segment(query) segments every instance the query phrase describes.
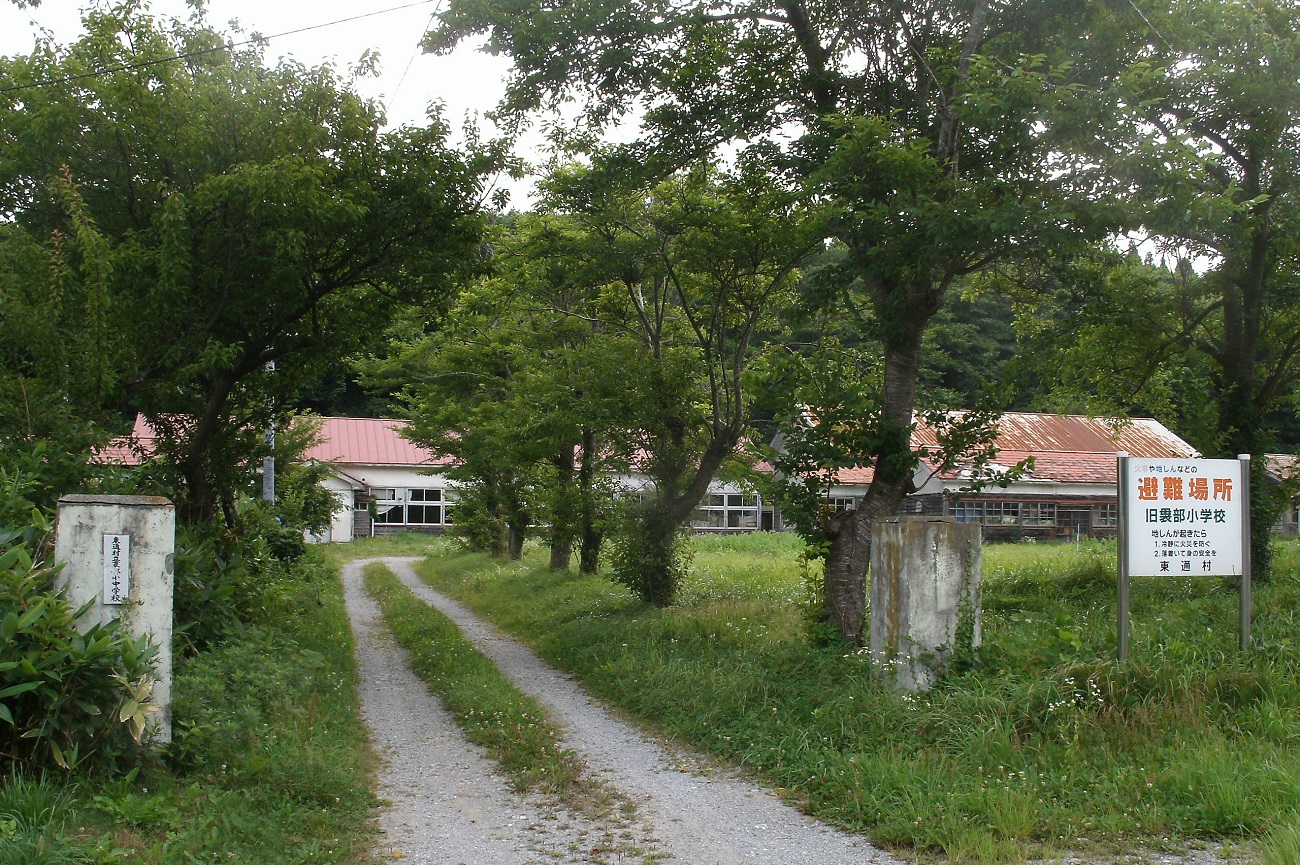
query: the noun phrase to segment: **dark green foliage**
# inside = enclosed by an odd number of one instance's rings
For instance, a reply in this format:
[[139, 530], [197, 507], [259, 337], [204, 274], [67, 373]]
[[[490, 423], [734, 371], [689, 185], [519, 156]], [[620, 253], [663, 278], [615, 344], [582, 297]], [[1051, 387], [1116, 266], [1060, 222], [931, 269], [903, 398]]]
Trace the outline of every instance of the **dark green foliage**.
[[[201, 523], [233, 518], [234, 501], [264, 448], [260, 433], [302, 389], [338, 367], [408, 306], [441, 307], [462, 271], [473, 267], [480, 236], [480, 170], [498, 154], [486, 145], [470, 158], [449, 146], [449, 128], [439, 121], [384, 131], [380, 106], [363, 98], [329, 65], [309, 69], [290, 60], [267, 64], [260, 46], [238, 47], [204, 22], [201, 9], [191, 20], [165, 20], [130, 4], [87, 11], [84, 36], [69, 47], [45, 43], [29, 56], [0, 58], [0, 79], [7, 85], [64, 82], [0, 92], [0, 208], [7, 215], [0, 246], [0, 442], [6, 425], [24, 426], [30, 441], [68, 416], [103, 424], [139, 409], [153, 424], [181, 517]], [[81, 77], [89, 66], [105, 72]]]
[[129, 743], [121, 711], [135, 689], [152, 687], [150, 662], [157, 650], [144, 637], [134, 639], [121, 631], [119, 621], [80, 627], [74, 610], [62, 591], [54, 590], [56, 570], [34, 562], [27, 545], [14, 542], [19, 532], [0, 529], [0, 543], [6, 550], [0, 557], [0, 767], [28, 771], [45, 767], [71, 769], [91, 759], [103, 763], [127, 752]]
[[511, 482], [500, 477], [499, 473], [485, 472], [483, 476], [467, 480], [462, 473], [456, 472], [460, 476], [454, 515], [454, 523], [451, 534], [463, 543], [467, 551], [487, 553], [496, 556], [505, 556], [507, 549], [508, 530], [505, 503], [513, 486]]
[[285, 564], [293, 564], [305, 553], [307, 545], [301, 528], [276, 524], [265, 527], [262, 531], [262, 537], [266, 544], [268, 552], [276, 559]]
[[[341, 507], [339, 500], [322, 482], [334, 475], [336, 468], [330, 464], [314, 462], [304, 463], [301, 456], [317, 433], [319, 423], [312, 417], [297, 417], [288, 435], [278, 432], [276, 440], [277, 452], [276, 457], [275, 500], [268, 513], [258, 524], [263, 526], [268, 515], [280, 526], [297, 531], [300, 537], [305, 533], [320, 535], [329, 529], [333, 516]], [[259, 500], [262, 491], [259, 477], [258, 489], [254, 492]]]
[[241, 590], [253, 580], [241, 549], [224, 552], [219, 540], [196, 529], [179, 535], [174, 562], [174, 643], [184, 651], [193, 652], [212, 648], [229, 636], [243, 631], [243, 616], [247, 609], [246, 603], [241, 609]]
[[624, 506], [611, 542], [609, 554], [610, 571], [614, 579], [626, 586], [645, 602], [660, 607], [674, 603], [680, 583], [690, 567], [691, 556], [684, 529], [655, 502], [631, 503]]
[[[1014, 306], [995, 294], [969, 291], [953, 295], [935, 316], [925, 334], [920, 381], [928, 406], [955, 409], [968, 409], [989, 403], [990, 391], [1004, 386], [1004, 368], [1017, 352]], [[1029, 408], [1034, 392], [1019, 383], [1013, 403], [1005, 407], [1020, 409]]]
[[184, 526], [178, 534], [175, 562], [174, 601], [175, 643], [188, 653], [211, 649], [231, 638], [243, 638], [248, 629], [266, 621], [267, 610], [281, 598], [286, 587], [296, 584], [295, 567], [308, 550], [302, 530], [280, 522], [273, 509], [260, 502], [247, 502], [241, 513], [242, 535], [208, 527]]

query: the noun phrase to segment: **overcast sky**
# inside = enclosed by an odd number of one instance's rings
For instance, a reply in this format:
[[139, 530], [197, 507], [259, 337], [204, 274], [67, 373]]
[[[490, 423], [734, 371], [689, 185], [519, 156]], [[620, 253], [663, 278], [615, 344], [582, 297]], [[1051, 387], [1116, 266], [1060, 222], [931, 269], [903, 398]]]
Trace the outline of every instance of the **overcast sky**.
[[[266, 52], [269, 61], [288, 55], [310, 66], [330, 60], [343, 72], [369, 48], [380, 52], [381, 77], [360, 80], [357, 88], [365, 95], [377, 98], [386, 106], [390, 124], [422, 123], [428, 103], [441, 100], [446, 106], [446, 115], [457, 128], [467, 113], [484, 113], [500, 99], [509, 61], [464, 46], [448, 57], [426, 55], [419, 51], [418, 41], [447, 0], [411, 4], [408, 0], [208, 0], [208, 21], [223, 32], [231, 20], [236, 20], [244, 31], [266, 36], [391, 9], [376, 15], [269, 40]], [[83, 0], [44, 0], [38, 8], [19, 9], [7, 0], [0, 0], [0, 55], [29, 53], [41, 28], [51, 31], [59, 44], [74, 41], [81, 33], [79, 10]], [[190, 13], [183, 0], [152, 0], [150, 7], [155, 14], [187, 17]], [[510, 185], [516, 205], [524, 205], [525, 186]], [[525, 143], [523, 156], [529, 157]]]

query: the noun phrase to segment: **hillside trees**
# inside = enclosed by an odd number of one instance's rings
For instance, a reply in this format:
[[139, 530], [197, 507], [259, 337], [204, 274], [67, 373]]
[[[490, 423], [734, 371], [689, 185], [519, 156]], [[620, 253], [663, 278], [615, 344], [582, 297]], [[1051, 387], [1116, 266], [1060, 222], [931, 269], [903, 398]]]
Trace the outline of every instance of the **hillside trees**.
[[1182, 311], [1173, 343], [1208, 360], [1213, 401], [1214, 436], [1199, 444], [1210, 456], [1252, 455], [1256, 496], [1252, 504], [1253, 560], [1265, 574], [1269, 563], [1268, 535], [1280, 502], [1264, 494], [1264, 456], [1273, 439], [1267, 416], [1293, 390], [1300, 373], [1300, 89], [1300, 11], [1294, 4], [1274, 2], [1244, 5], [1195, 0], [1154, 5], [1150, 57], [1139, 57], [1158, 69], [1134, 88], [1141, 102], [1129, 125], [1134, 158], [1118, 164], [1121, 179], [1129, 182], [1146, 229], [1170, 247], [1181, 246], [1191, 255], [1207, 257], [1213, 265], [1202, 279], [1181, 283], [1193, 289], [1181, 298]]
[[[86, 14], [87, 36], [69, 47], [42, 45], [31, 56], [0, 59], [0, 212], [5, 213], [5, 256], [33, 256], [33, 244], [53, 263], [51, 279], [21, 287], [25, 306], [56, 321], [81, 345], [91, 334], [100, 346], [88, 371], [94, 387], [68, 390], [76, 415], [108, 419], [141, 411], [159, 428], [161, 449], [178, 470], [182, 514], [190, 521], [209, 522], [221, 506], [231, 519], [233, 497], [259, 444], [269, 405], [283, 405], [321, 370], [366, 343], [406, 304], [437, 305], [474, 254], [480, 236], [478, 164], [449, 148], [442, 123], [384, 133], [377, 107], [359, 97], [329, 67], [309, 68], [285, 60], [269, 67], [257, 48], [228, 48], [222, 35], [200, 23], [159, 22], [130, 4]], [[17, 348], [5, 359], [11, 382], [37, 375], [37, 350]]]
[[651, 169], [666, 170], [728, 142], [752, 142], [750, 152], [787, 169], [833, 209], [824, 231], [843, 242], [852, 255], [851, 277], [870, 309], [883, 354], [882, 388], [862, 422], [873, 427], [872, 445], [860, 461], [875, 468], [875, 478], [858, 513], [830, 543], [825, 574], [830, 619], [856, 640], [862, 624], [843, 612], [864, 590], [872, 522], [892, 515], [907, 490], [915, 457], [908, 446], [924, 333], [954, 280], [1040, 244], [1065, 244], [1076, 229], [1104, 230], [1051, 165], [1046, 106], [1069, 91], [1070, 78], [1047, 65], [1044, 57], [1075, 53], [1084, 67], [1105, 60], [1105, 45], [1072, 51], [1089, 16], [1112, 14], [1100, 4], [1016, 2], [838, 4], [795, 0], [719, 3], [604, 2], [500, 4], [465, 1], [451, 3], [442, 27], [427, 38], [428, 47], [444, 50], [470, 34], [487, 33], [489, 49], [509, 54], [516, 68], [503, 108], [514, 112], [553, 108], [571, 96], [584, 100], [586, 129], [599, 129], [633, 105], [643, 111], [645, 137], [631, 149]]

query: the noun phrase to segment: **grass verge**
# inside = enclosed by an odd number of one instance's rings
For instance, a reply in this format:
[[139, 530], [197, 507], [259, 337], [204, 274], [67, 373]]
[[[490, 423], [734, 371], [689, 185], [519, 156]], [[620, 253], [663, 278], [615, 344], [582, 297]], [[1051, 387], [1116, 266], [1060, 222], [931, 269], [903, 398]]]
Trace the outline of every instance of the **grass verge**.
[[[988, 546], [985, 551], [985, 648], [923, 696], [900, 695], [876, 682], [865, 654], [809, 639], [798, 606], [804, 576], [796, 552], [746, 546], [744, 539], [700, 539], [680, 604], [664, 610], [647, 607], [606, 579], [549, 571], [539, 550], [513, 565], [474, 555], [443, 553], [420, 565], [423, 577], [532, 644], [549, 661], [572, 672], [603, 698], [722, 759], [740, 764], [820, 817], [888, 845], [959, 862], [1008, 862], [1067, 849], [1113, 851], [1142, 846], [1241, 843], [1292, 821], [1300, 806], [1300, 657], [1291, 610], [1300, 602], [1300, 546], [1280, 549], [1276, 578], [1256, 591], [1256, 652], [1246, 657], [1235, 652], [1235, 593], [1217, 580], [1135, 581], [1132, 661], [1114, 663], [1114, 546]], [[1269, 842], [1282, 851], [1295, 839], [1278, 830]]]
[[174, 683], [175, 742], [167, 760], [145, 764], [121, 777], [0, 779], [0, 863], [61, 863], [170, 865], [205, 861], [249, 865], [368, 862], [372, 835], [368, 820], [376, 801], [369, 784], [372, 761], [359, 712], [352, 644], [337, 569], [328, 565], [320, 551], [314, 549], [261, 590], [265, 605], [257, 623], [208, 652], [177, 660]]

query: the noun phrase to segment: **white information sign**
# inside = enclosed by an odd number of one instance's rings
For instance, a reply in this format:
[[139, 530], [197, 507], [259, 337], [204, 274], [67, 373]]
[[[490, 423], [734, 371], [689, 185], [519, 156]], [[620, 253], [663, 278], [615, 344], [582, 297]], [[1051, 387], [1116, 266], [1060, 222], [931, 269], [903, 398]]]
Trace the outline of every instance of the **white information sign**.
[[104, 582], [102, 603], [106, 605], [121, 605], [127, 603], [130, 589], [130, 536], [126, 534], [103, 534], [103, 564]]
[[1241, 460], [1156, 459], [1134, 457], [1129, 460], [1126, 484], [1121, 493], [1127, 541], [1127, 570], [1129, 576], [1196, 575], [1242, 575], [1243, 566], [1243, 534], [1245, 527], [1242, 504], [1244, 497]]

